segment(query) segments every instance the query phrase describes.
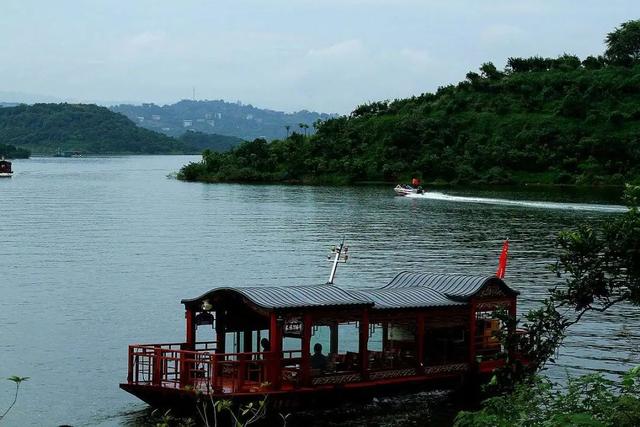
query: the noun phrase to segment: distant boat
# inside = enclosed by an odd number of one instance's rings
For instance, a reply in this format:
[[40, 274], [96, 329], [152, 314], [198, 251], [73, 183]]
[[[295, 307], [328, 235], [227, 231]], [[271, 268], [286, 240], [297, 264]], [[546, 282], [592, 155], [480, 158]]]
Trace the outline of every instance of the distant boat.
[[82, 157], [82, 153], [78, 151], [61, 151], [59, 148], [58, 150], [54, 155], [54, 157], [77, 158]]
[[0, 178], [8, 178], [12, 177], [13, 173], [12, 168], [12, 162], [5, 160], [3, 156], [0, 161]]

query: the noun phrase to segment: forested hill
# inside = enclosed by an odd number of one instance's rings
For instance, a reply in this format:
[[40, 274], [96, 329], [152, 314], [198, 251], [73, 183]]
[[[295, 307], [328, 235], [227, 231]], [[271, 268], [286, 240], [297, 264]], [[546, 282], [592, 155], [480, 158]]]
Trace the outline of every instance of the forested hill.
[[0, 158], [4, 157], [8, 159], [29, 158], [30, 154], [29, 150], [17, 148], [15, 146], [3, 144], [0, 143]]
[[358, 181], [402, 181], [417, 175], [427, 182], [496, 183], [619, 184], [640, 179], [640, 21], [631, 21], [607, 36], [608, 49], [604, 56], [591, 56], [583, 60], [573, 55], [564, 55], [557, 58], [509, 58], [505, 70], [499, 70], [491, 63], [482, 64], [478, 73], [472, 71], [458, 84], [440, 88], [435, 94], [428, 93], [407, 99], [378, 102], [360, 106], [349, 115], [325, 121], [311, 138], [296, 134], [289, 138], [268, 144], [261, 140], [245, 143], [229, 154], [208, 153], [203, 162], [186, 166], [180, 176], [185, 180], [218, 181], [287, 181], [348, 183]]
[[151, 154], [197, 152], [196, 150], [185, 142], [145, 129], [140, 128], [123, 115], [115, 113], [106, 108], [88, 104], [34, 104], [0, 108], [0, 142], [29, 150], [41, 154], [52, 154], [58, 151], [77, 151], [88, 154], [128, 153], [133, 154]]
[[263, 138], [270, 140], [286, 137], [288, 132], [296, 130], [303, 133], [313, 133], [313, 123], [319, 120], [325, 120], [333, 116], [328, 114], [312, 112], [304, 110], [292, 113], [288, 113], [260, 108], [247, 104], [226, 102], [222, 100], [183, 100], [173, 104], [160, 106], [152, 103], [147, 103], [140, 105], [129, 105], [125, 104], [111, 107], [113, 111], [124, 114], [140, 126], [175, 137], [179, 136], [190, 130], [209, 134], [213, 133], [231, 136], [248, 140], [256, 138]]

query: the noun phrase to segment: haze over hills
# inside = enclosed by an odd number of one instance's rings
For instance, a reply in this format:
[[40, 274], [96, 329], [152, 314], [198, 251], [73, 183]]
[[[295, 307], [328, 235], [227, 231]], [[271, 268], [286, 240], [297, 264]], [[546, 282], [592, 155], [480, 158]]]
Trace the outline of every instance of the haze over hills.
[[[112, 111], [122, 113], [140, 126], [152, 130], [164, 133], [171, 136], [179, 136], [189, 130], [193, 130], [204, 133], [213, 133], [246, 139], [263, 138], [269, 140], [284, 138], [288, 135], [285, 126], [290, 126], [289, 132], [314, 133], [313, 123], [319, 120], [323, 121], [337, 116], [332, 114], [312, 112], [304, 110], [290, 113], [258, 108], [248, 104], [226, 102], [222, 100], [183, 100], [174, 104], [161, 106], [150, 103], [139, 105], [124, 104], [111, 107]], [[309, 127], [299, 128], [300, 123]]]

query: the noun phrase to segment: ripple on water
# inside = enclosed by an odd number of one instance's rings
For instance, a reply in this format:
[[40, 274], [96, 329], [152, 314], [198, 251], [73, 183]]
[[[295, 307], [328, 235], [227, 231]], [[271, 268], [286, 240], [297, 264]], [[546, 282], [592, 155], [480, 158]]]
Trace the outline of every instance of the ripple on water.
[[[494, 273], [503, 237], [512, 241], [507, 277], [510, 284], [521, 291], [520, 312], [533, 308], [557, 280], [546, 268], [552, 261], [556, 232], [584, 221], [604, 222], [617, 212], [592, 206], [587, 211], [510, 203], [478, 203], [442, 197], [425, 200], [396, 198], [388, 188], [347, 188], [186, 184], [165, 177], [195, 157], [175, 156], [16, 160], [14, 178], [0, 182], [0, 199], [2, 205], [0, 269], [3, 273], [0, 321], [3, 355], [0, 377], [15, 374], [33, 377], [24, 386], [25, 397], [10, 415], [22, 425], [91, 424], [109, 425], [123, 422], [126, 413], [145, 407], [116, 386], [126, 377], [126, 346], [133, 342], [164, 342], [182, 339], [183, 315], [179, 301], [221, 284], [227, 286], [322, 283], [328, 274], [327, 249], [345, 236], [350, 247], [350, 263], [339, 268], [337, 279], [342, 286], [359, 287], [381, 285], [403, 270]], [[615, 374], [631, 366], [626, 342], [616, 335], [623, 325], [633, 332], [640, 324], [638, 313], [620, 308], [605, 316], [593, 316], [573, 330], [556, 364], [549, 368], [551, 378], [562, 379], [567, 371], [577, 374], [594, 370]], [[511, 195], [486, 194], [487, 198], [509, 200]], [[519, 199], [538, 200], [537, 195], [517, 194]]]

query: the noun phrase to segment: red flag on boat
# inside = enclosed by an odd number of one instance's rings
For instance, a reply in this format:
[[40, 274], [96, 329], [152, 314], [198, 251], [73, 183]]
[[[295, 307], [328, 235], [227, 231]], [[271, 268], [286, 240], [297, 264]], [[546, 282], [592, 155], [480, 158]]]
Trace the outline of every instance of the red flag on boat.
[[503, 279], [505, 275], [508, 256], [509, 244], [509, 239], [508, 239], [504, 241], [501, 254], [499, 258], [499, 264], [498, 268], [496, 272], [496, 276], [501, 279]]

